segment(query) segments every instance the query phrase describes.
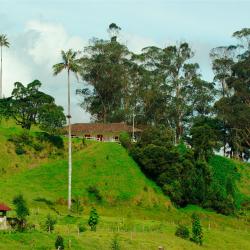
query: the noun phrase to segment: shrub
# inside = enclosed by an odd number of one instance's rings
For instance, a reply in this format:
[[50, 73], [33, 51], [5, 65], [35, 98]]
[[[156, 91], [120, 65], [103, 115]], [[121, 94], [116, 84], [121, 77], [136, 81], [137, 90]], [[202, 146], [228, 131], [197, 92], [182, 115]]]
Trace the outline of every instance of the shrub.
[[39, 143], [33, 143], [33, 149], [34, 147], [35, 151], [40, 152], [44, 149], [44, 145], [43, 145]]
[[80, 233], [83, 232], [87, 231], [87, 228], [86, 227], [83, 223], [79, 223], [78, 225], [78, 229]]
[[53, 231], [54, 229], [55, 223], [56, 225], [56, 219], [55, 219], [49, 214], [48, 213], [47, 218], [45, 222], [45, 230], [49, 232]]
[[91, 230], [92, 231], [96, 231], [96, 227], [99, 221], [99, 216], [95, 208], [92, 208], [90, 212], [89, 220], [88, 221], [88, 225], [90, 226]]
[[55, 242], [55, 248], [59, 250], [60, 248], [60, 250], [63, 249], [64, 249], [64, 240], [62, 236], [58, 235]]
[[198, 244], [202, 245], [203, 240], [203, 236], [202, 227], [200, 221], [200, 220], [197, 214], [194, 213], [192, 216], [192, 236], [191, 241], [192, 241]]
[[189, 237], [189, 228], [188, 230], [187, 226], [182, 225], [178, 225], [178, 226], [175, 233], [176, 236], [184, 239], [188, 239]]
[[101, 201], [102, 199], [102, 195], [100, 193], [99, 189], [95, 186], [89, 186], [87, 189], [88, 193], [93, 195], [98, 201]]
[[59, 149], [63, 149], [64, 147], [64, 145], [62, 137], [55, 135], [51, 135], [45, 132], [40, 132], [42, 133], [38, 133], [37, 137], [40, 142], [48, 142]]
[[124, 132], [122, 132], [119, 137], [119, 139], [121, 143], [122, 146], [127, 149], [130, 148], [131, 144], [131, 139], [128, 133]]
[[22, 155], [26, 153], [25, 149], [20, 145], [17, 145], [15, 149], [16, 154], [18, 155]]

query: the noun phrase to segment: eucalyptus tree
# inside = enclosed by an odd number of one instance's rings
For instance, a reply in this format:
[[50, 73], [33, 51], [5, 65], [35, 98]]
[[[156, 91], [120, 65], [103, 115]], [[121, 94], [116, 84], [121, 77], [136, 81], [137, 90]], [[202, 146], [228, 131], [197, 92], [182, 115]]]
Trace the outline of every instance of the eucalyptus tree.
[[3, 90], [2, 81], [2, 73], [3, 69], [2, 60], [2, 48], [5, 47], [9, 47], [9, 45], [10, 45], [8, 41], [7, 36], [2, 34], [1, 36], [0, 34], [0, 39], [1, 55], [1, 63], [0, 76], [1, 74], [0, 79], [0, 98], [4, 97], [3, 96], [3, 93], [2, 88]]
[[58, 75], [60, 73], [64, 70], [68, 71], [67, 72], [67, 76], [68, 98], [68, 112], [67, 116], [68, 120], [68, 208], [70, 211], [71, 207], [71, 193], [72, 183], [71, 185], [72, 179], [72, 149], [71, 128], [71, 101], [70, 88], [71, 90], [70, 81], [70, 72], [74, 73], [77, 79], [78, 79], [78, 75], [77, 75], [80, 71], [81, 67], [77, 58], [77, 52], [75, 52], [71, 49], [67, 50], [69, 51], [61, 51], [62, 61], [60, 63], [53, 65], [53, 71], [54, 75]]
[[144, 111], [149, 110], [146, 115], [148, 118], [152, 117], [153, 124], [163, 124], [175, 129], [176, 143], [178, 143], [180, 139], [184, 134], [186, 125], [194, 115], [202, 113], [203, 114], [208, 113], [212, 102], [211, 92], [213, 88], [212, 85], [202, 80], [199, 71], [199, 64], [190, 62], [194, 54], [188, 43], [183, 42], [177, 45], [171, 45], [164, 48], [158, 48], [153, 46], [144, 48], [141, 53], [137, 58], [147, 73], [143, 75], [148, 77], [143, 79], [144, 87], [141, 92], [144, 96], [143, 99]]
[[244, 28], [240, 30], [233, 33], [233, 37], [234, 37], [239, 40], [242, 44], [242, 46], [246, 49], [246, 53], [248, 51], [249, 53], [250, 49], [250, 28]]
[[236, 46], [230, 45], [232, 46], [223, 46], [217, 47], [212, 49], [210, 53], [210, 57], [212, 61], [212, 67], [214, 74], [214, 81], [219, 85], [218, 88], [220, 96], [224, 97], [230, 95], [230, 91], [228, 87], [226, 82], [227, 78], [231, 76], [232, 72], [232, 67], [234, 63], [236, 54]]
[[126, 46], [117, 41], [117, 35], [120, 29], [117, 25], [111, 24], [109, 27], [109, 32], [111, 37], [110, 40], [96, 39], [92, 39], [89, 46], [85, 47], [81, 61], [82, 65], [81, 76], [86, 85], [87, 84], [86, 88], [78, 90], [77, 93], [83, 96], [84, 100], [81, 106], [89, 112], [94, 120], [101, 122], [119, 122], [127, 120], [127, 115], [129, 112], [129, 99], [132, 80], [130, 76], [130, 70], [132, 66], [132, 63], [130, 59], [132, 55]]
[[[229, 87], [227, 83], [227, 79], [232, 75], [232, 66], [234, 65], [236, 57], [236, 52], [237, 46], [230, 45], [232, 46], [223, 46], [217, 47], [212, 49], [210, 53], [210, 57], [212, 61], [212, 67], [214, 74], [214, 81], [217, 85], [218, 92], [218, 97], [220, 98], [224, 98], [229, 97], [233, 94]], [[221, 122], [223, 122], [223, 152], [225, 157], [226, 151], [227, 140], [228, 134], [228, 124], [227, 124], [225, 119]]]
[[250, 132], [249, 128], [250, 124], [250, 91], [249, 93], [250, 83], [249, 79], [250, 71], [250, 28], [245, 28], [241, 30], [234, 32], [233, 36], [239, 40], [241, 44], [236, 46], [231, 46], [234, 50], [235, 55], [232, 61], [228, 67], [228, 72], [231, 72], [225, 78], [225, 83], [229, 90], [229, 95], [222, 96], [215, 104], [215, 109], [219, 118], [223, 121], [226, 133], [226, 138], [225, 142], [228, 146], [228, 152], [231, 157], [243, 159], [243, 158], [248, 159], [250, 155], [249, 146], [250, 148]]

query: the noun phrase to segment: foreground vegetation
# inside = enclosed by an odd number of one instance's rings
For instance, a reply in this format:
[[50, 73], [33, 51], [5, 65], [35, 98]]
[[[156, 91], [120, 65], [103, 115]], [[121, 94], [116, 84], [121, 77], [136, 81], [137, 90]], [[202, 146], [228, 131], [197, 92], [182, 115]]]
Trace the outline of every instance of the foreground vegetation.
[[[39, 154], [29, 146], [25, 146], [26, 153], [22, 155], [16, 155], [14, 142], [7, 141], [11, 135], [22, 131], [10, 121], [7, 123], [3, 122], [0, 131], [1, 144], [0, 148], [8, 159], [12, 158], [12, 161], [1, 161], [1, 165], [6, 171], [1, 177], [0, 183], [1, 195], [1, 200], [14, 208], [12, 201], [13, 197], [22, 193], [29, 207], [30, 214], [27, 218], [31, 227], [24, 232], [9, 231], [0, 233], [0, 249], [54, 249], [55, 241], [58, 235], [63, 236], [65, 248], [78, 249], [111, 249], [112, 242], [116, 235], [121, 249], [156, 249], [161, 245], [168, 249], [201, 249], [194, 243], [175, 236], [175, 232], [178, 224], [186, 225], [191, 232], [191, 215], [195, 212], [200, 216], [204, 237], [203, 247], [207, 249], [249, 249], [249, 232], [250, 228], [248, 215], [225, 216], [190, 205], [181, 209], [176, 209], [155, 183], [147, 179], [136, 164], [121, 145], [113, 143], [86, 142], [83, 146], [81, 140], [74, 140], [73, 171], [73, 211], [69, 214], [67, 210], [67, 162], [63, 153], [59, 156], [47, 155], [45, 159], [43, 158], [47, 151], [46, 146]], [[238, 169], [242, 179], [238, 179], [238, 186], [244, 196], [249, 196], [249, 165], [216, 156], [212, 159], [211, 165], [222, 166], [229, 164]], [[88, 225], [89, 213], [94, 205], [100, 217], [96, 232], [91, 231]], [[49, 213], [56, 221], [54, 232], [49, 232], [43, 227]], [[77, 212], [74, 205], [79, 197], [84, 210]], [[79, 223], [84, 225], [84, 232], [79, 232]], [[218, 173], [219, 179], [225, 171], [222, 167]], [[11, 211], [8, 216], [16, 217], [15, 211]], [[19, 162], [19, 167], [14, 169], [15, 162]], [[48, 143], [47, 147], [55, 147]], [[12, 149], [8, 151], [12, 144]]]

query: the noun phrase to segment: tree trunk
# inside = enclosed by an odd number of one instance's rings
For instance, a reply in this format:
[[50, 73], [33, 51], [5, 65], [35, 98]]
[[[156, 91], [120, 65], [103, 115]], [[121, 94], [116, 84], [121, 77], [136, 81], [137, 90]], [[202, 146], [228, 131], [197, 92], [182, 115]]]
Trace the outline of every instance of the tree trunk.
[[68, 210], [72, 209], [71, 208], [71, 189], [72, 171], [72, 146], [71, 129], [71, 112], [70, 95], [70, 72], [68, 68], [68, 117], [67, 115], [68, 119]]

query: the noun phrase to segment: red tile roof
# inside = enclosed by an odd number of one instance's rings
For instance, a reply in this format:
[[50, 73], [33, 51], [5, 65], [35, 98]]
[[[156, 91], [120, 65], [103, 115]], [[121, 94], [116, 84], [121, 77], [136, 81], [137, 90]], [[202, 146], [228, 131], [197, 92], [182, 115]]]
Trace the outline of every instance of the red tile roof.
[[[83, 132], [87, 133], [100, 132], [121, 132], [125, 131], [128, 132], [132, 132], [132, 126], [128, 126], [127, 124], [123, 123], [106, 123], [108, 124], [100, 123], [75, 123], [77, 124], [72, 124], [72, 132]], [[134, 127], [134, 131], [137, 132], [141, 132], [142, 130], [135, 128]]]
[[10, 208], [6, 205], [2, 203], [0, 203], [0, 211], [9, 211], [12, 209]]

